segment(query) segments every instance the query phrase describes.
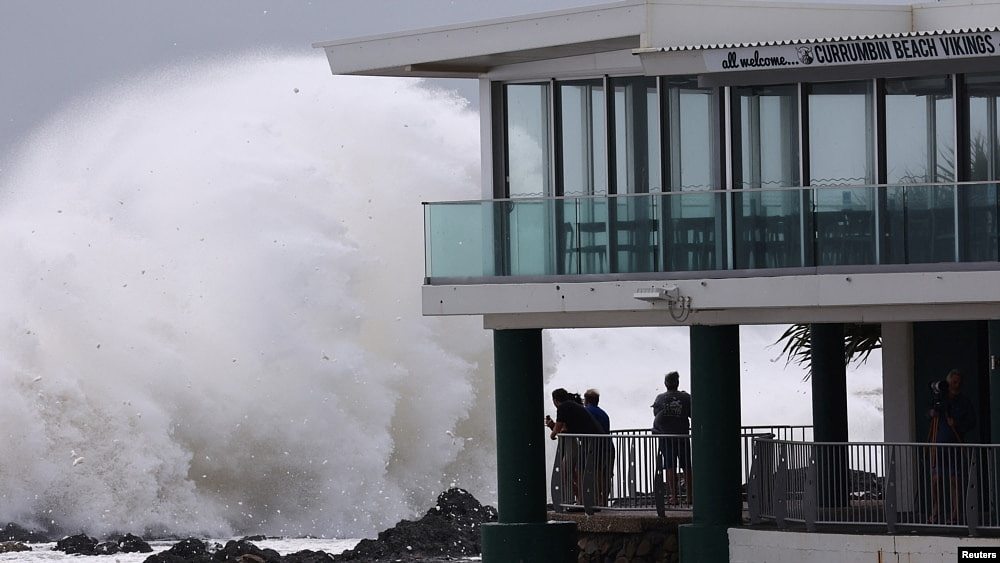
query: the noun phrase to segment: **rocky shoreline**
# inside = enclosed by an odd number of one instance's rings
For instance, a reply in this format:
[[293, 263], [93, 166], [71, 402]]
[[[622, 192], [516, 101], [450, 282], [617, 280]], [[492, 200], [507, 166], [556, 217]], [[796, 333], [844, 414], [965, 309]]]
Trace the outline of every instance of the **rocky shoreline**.
[[[251, 536], [229, 541], [224, 545], [195, 538], [183, 539], [164, 551], [149, 556], [144, 563], [212, 563], [226, 561], [245, 563], [319, 563], [364, 561], [374, 563], [394, 561], [419, 562], [438, 562], [478, 556], [481, 552], [480, 525], [497, 519], [496, 509], [482, 504], [464, 489], [452, 488], [440, 494], [435, 505], [416, 521], [402, 520], [393, 527], [380, 533], [376, 539], [363, 539], [355, 548], [339, 554], [329, 554], [323, 551], [304, 550], [283, 555], [272, 549], [260, 548], [254, 543], [265, 540], [265, 536]], [[140, 536], [128, 534], [106, 538], [103, 542], [83, 534], [60, 538], [52, 549], [71, 555], [87, 556], [114, 555], [120, 553], [150, 553], [154, 550]], [[33, 550], [29, 544], [49, 542], [53, 539], [42, 533], [9, 524], [0, 530], [0, 553]]]

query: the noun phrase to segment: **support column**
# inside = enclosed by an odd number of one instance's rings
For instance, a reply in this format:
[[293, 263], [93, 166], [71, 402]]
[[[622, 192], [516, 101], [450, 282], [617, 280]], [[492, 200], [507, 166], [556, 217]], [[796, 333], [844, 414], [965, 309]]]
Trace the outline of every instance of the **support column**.
[[492, 562], [576, 562], [576, 524], [571, 522], [547, 522], [546, 503], [544, 429], [541, 329], [494, 330], [494, 358], [496, 401], [498, 495], [499, 522], [482, 526], [483, 562]]
[[[913, 324], [908, 322], [882, 323], [883, 438], [885, 442], [900, 442], [905, 443], [916, 442], [915, 410], [914, 393]], [[895, 454], [896, 470], [897, 512], [905, 513], [913, 511], [915, 494], [913, 486], [917, 481], [916, 473], [918, 461], [911, 450], [901, 448], [894, 452], [887, 452], [886, 464]]]
[[739, 325], [723, 326], [694, 326], [690, 327], [692, 419], [693, 523], [679, 527], [681, 562], [686, 563], [723, 563], [729, 561], [728, 528], [740, 525], [742, 508], [741, 498], [740, 423], [740, 377]]
[[[846, 371], [843, 323], [814, 324], [809, 327], [811, 332], [813, 433], [815, 442], [848, 442], [848, 430]], [[843, 506], [849, 501], [848, 466], [847, 449], [824, 446], [818, 451], [816, 457], [818, 480], [818, 506]]]

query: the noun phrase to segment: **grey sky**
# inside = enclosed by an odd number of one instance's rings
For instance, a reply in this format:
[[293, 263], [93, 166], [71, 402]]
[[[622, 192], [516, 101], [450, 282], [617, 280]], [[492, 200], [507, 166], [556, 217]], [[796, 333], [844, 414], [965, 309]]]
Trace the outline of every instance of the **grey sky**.
[[289, 0], [0, 0], [0, 171], [15, 143], [47, 116], [77, 96], [84, 95], [103, 84], [158, 67], [251, 50], [276, 49], [313, 53], [319, 66], [324, 64], [321, 51], [310, 48], [313, 42], [593, 4], [600, 0], [421, 0]]

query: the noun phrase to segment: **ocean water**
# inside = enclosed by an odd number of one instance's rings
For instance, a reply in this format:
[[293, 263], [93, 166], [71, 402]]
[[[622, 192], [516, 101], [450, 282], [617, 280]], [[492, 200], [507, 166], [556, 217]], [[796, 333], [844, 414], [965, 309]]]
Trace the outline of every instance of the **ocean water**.
[[14, 155], [0, 182], [0, 411], [0, 520], [101, 536], [115, 531], [212, 537], [260, 533], [285, 536], [364, 537], [431, 507], [438, 493], [456, 483], [488, 502], [495, 497], [490, 342], [478, 319], [437, 319], [420, 317], [422, 199], [478, 197], [478, 116], [457, 96], [428, 89], [413, 80], [332, 77], [321, 56], [254, 55], [150, 72], [84, 95], [47, 121]]
[[[491, 341], [479, 318], [422, 318], [419, 290], [423, 274], [421, 200], [479, 199], [479, 120], [466, 101], [413, 80], [330, 76], [322, 57], [259, 54], [152, 71], [82, 95], [50, 119], [12, 155], [0, 181], [0, 448], [0, 521], [100, 536], [115, 532], [213, 537], [253, 534], [355, 538], [368, 536], [428, 509], [442, 490], [458, 484], [488, 504], [496, 501]], [[665, 371], [681, 370], [683, 388], [690, 388], [685, 328], [545, 331], [547, 387], [599, 388], [615, 428], [646, 427]], [[742, 328], [744, 424], [809, 423], [808, 385], [800, 368], [785, 366], [771, 345], [781, 327]], [[878, 356], [851, 377], [852, 439], [881, 437]], [[23, 561], [50, 560], [63, 554], [39, 551]]]
[[[55, 543], [31, 544], [33, 551], [0, 554], [0, 562], [15, 562], [29, 563], [79, 561], [98, 563], [140, 563], [153, 554], [169, 549], [175, 542], [169, 541], [154, 541], [149, 544], [153, 549], [153, 553], [139, 554], [133, 553], [102, 556], [84, 556], [71, 555], [51, 550]], [[354, 547], [359, 540], [354, 539], [334, 540], [312, 539], [269, 539], [264, 541], [254, 542], [254, 544], [263, 549], [273, 549], [284, 555], [304, 550], [323, 551], [332, 554], [337, 554]], [[224, 544], [226, 539], [208, 540]]]

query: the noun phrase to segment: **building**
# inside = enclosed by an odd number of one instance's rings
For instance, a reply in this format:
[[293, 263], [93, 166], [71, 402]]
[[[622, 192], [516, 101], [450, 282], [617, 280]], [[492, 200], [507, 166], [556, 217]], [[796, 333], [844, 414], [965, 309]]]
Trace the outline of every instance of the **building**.
[[[1000, 443], [1000, 323], [1000, 271], [998, 245], [1000, 2], [993, 0], [944, 1], [925, 4], [834, 4], [751, 1], [632, 0], [583, 8], [321, 44], [335, 74], [473, 78], [480, 82], [484, 190], [480, 201], [431, 203], [424, 208], [427, 267], [423, 306], [426, 315], [480, 315], [495, 337], [500, 523], [484, 533], [484, 560], [554, 560], [572, 544], [572, 526], [546, 522], [542, 432], [541, 330], [550, 328], [690, 325], [693, 396], [714, 398], [697, 404], [692, 436], [696, 466], [694, 521], [681, 532], [682, 561], [717, 561], [742, 558], [731, 549], [729, 529], [741, 525], [737, 446], [740, 422], [738, 325], [808, 322], [811, 326], [815, 442], [847, 443], [843, 323], [880, 323], [883, 343], [886, 442], [919, 442], [928, 434], [929, 383], [956, 367], [966, 372], [964, 391], [981, 414], [967, 441]], [[985, 528], [998, 526], [995, 502], [982, 511]]]

